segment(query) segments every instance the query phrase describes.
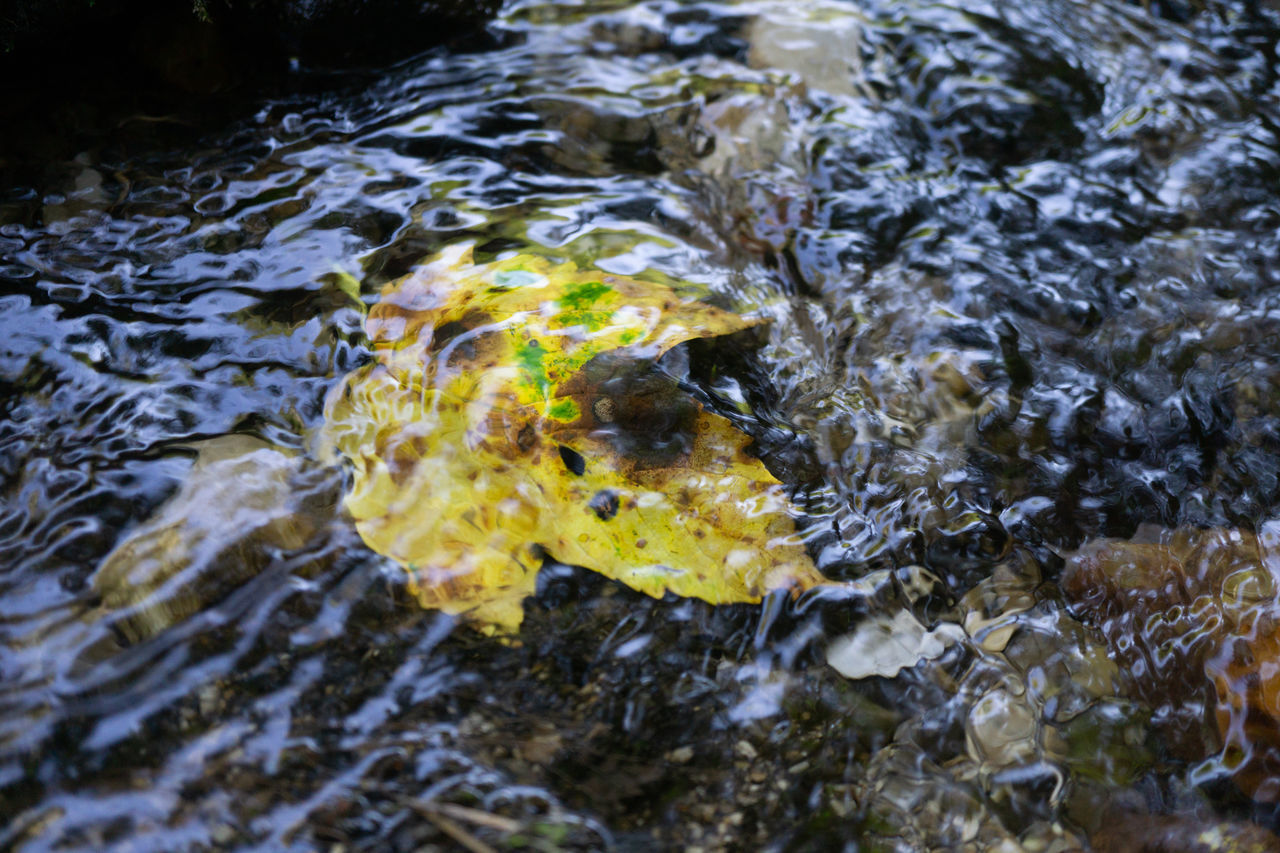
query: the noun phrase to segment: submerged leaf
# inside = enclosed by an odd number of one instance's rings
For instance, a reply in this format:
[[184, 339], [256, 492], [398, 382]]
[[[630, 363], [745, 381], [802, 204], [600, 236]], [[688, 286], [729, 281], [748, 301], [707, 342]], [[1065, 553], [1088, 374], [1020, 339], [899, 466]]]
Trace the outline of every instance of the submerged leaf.
[[718, 603], [759, 601], [767, 590], [782, 587], [806, 588], [823, 581], [797, 540], [781, 486], [746, 449], [750, 441], [727, 420], [702, 408], [654, 365], [655, 359], [682, 341], [732, 333], [756, 322], [681, 296], [670, 287], [523, 255], [477, 267], [468, 247], [452, 249], [414, 274], [388, 286], [367, 320], [378, 361], [348, 376], [329, 401], [326, 421], [335, 446], [353, 463], [355, 478], [347, 504], [367, 545], [410, 569], [412, 587], [423, 605], [469, 616], [499, 630], [514, 631], [522, 619], [522, 600], [533, 592], [542, 554], [593, 569], [655, 597], [670, 592]]

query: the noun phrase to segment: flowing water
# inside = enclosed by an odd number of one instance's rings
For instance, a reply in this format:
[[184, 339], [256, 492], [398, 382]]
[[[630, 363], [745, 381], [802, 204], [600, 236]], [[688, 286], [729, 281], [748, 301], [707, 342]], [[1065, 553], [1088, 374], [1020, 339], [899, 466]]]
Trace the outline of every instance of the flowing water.
[[[0, 847], [26, 849], [624, 849], [1128, 849], [1143, 838], [1274, 840], [1279, 712], [1271, 647], [1280, 507], [1280, 11], [1269, 3], [836, 1], [518, 2], [491, 24], [487, 41], [345, 76], [298, 73], [300, 92], [157, 114], [121, 108], [84, 132], [85, 107], [66, 106], [48, 138], [9, 143], [0, 206]], [[772, 318], [759, 337], [690, 344], [686, 383], [709, 405], [732, 415], [794, 498], [801, 532], [820, 570], [858, 591], [730, 606], [647, 597], [578, 568], [547, 564], [517, 641], [493, 640], [413, 602], [399, 568], [365, 548], [339, 506], [346, 474], [315, 448], [326, 392], [369, 357], [362, 312], [385, 283], [458, 241], [485, 257], [528, 250], [621, 274], [659, 274], [701, 284], [717, 303]], [[1270, 691], [1272, 710], [1214, 711], [1228, 697]], [[837, 637], [856, 652], [833, 669], [826, 657]], [[1140, 548], [1174, 556], [1143, 575]], [[1132, 571], [1107, 573], [1111, 552]]]

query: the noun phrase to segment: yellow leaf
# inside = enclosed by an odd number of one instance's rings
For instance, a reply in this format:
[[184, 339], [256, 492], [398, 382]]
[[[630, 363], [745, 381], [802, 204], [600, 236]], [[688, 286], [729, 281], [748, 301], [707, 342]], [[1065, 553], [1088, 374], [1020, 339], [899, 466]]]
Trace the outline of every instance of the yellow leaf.
[[328, 401], [327, 420], [332, 443], [354, 464], [354, 483], [346, 503], [366, 544], [409, 569], [412, 588], [423, 605], [467, 616], [500, 632], [517, 629], [544, 552], [564, 562], [591, 568], [654, 596], [670, 592], [718, 603], [758, 601], [771, 588], [805, 589], [823, 581], [798, 542], [781, 485], [745, 450], [750, 441], [725, 419], [705, 410], [652, 365], [655, 358], [682, 341], [738, 331], [756, 322], [681, 296], [666, 286], [522, 255], [478, 267], [467, 247], [452, 249], [411, 276], [389, 285], [367, 321], [378, 361], [348, 376]]

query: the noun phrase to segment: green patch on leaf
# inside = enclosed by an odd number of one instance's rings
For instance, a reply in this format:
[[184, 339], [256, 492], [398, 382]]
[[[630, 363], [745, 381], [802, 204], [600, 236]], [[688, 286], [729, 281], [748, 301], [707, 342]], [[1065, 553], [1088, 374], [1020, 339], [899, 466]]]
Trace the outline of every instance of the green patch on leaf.
[[577, 403], [571, 399], [562, 399], [551, 405], [547, 411], [547, 417], [554, 420], [568, 423], [579, 419], [581, 415], [581, 411]]
[[560, 307], [568, 311], [579, 311], [591, 307], [604, 296], [614, 292], [613, 288], [599, 281], [587, 281], [583, 282], [575, 282], [569, 285], [557, 301]]
[[514, 361], [520, 371], [522, 384], [534, 391], [536, 399], [545, 401], [550, 395], [551, 385], [545, 365], [547, 354], [546, 350], [540, 346], [537, 340], [517, 340], [514, 349]]

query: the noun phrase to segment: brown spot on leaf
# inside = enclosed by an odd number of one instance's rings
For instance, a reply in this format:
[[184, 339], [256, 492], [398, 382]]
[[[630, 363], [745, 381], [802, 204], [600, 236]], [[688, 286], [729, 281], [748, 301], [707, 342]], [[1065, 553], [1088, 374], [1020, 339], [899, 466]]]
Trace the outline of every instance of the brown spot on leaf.
[[620, 507], [620, 503], [617, 493], [611, 490], [602, 490], [593, 495], [588, 505], [602, 521], [607, 521], [615, 517]]
[[523, 452], [527, 452], [537, 442], [537, 432], [531, 424], [526, 423], [521, 429], [517, 435], [516, 440], [517, 447]]

